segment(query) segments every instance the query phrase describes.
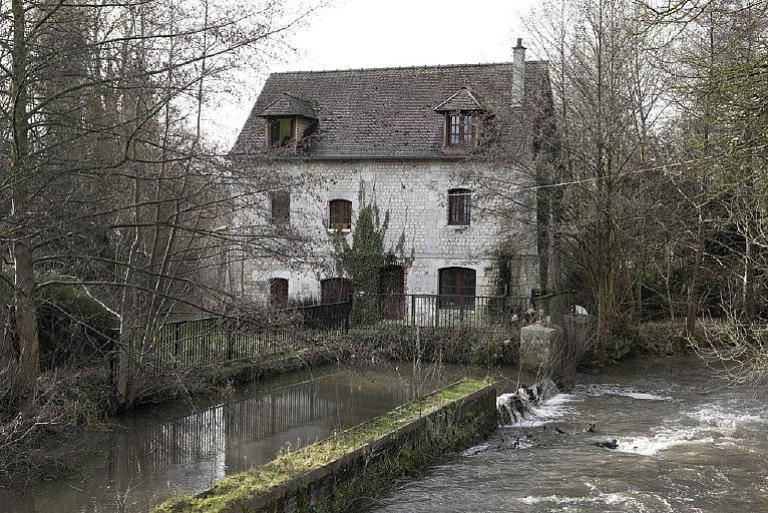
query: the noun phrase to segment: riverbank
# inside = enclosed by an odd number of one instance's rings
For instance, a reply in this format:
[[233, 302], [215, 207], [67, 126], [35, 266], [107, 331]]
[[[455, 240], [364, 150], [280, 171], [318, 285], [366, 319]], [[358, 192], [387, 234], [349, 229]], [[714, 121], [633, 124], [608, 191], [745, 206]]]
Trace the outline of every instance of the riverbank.
[[[189, 402], [227, 399], [235, 388], [269, 377], [305, 369], [314, 369], [330, 363], [342, 362], [365, 364], [372, 362], [401, 362], [479, 364], [488, 367], [514, 363], [517, 353], [516, 332], [498, 329], [444, 328], [438, 329], [395, 326], [379, 326], [355, 330], [331, 340], [318, 340], [312, 345], [266, 359], [245, 359], [179, 372], [173, 386], [157, 390], [135, 409], [134, 414], [149, 406], [180, 400]], [[97, 433], [118, 429], [111, 395], [112, 385], [108, 370], [102, 366], [82, 369], [62, 369], [45, 374], [40, 380], [38, 401], [30, 415], [18, 418], [2, 427], [0, 466], [6, 475], [25, 482], [55, 479], [72, 471], [81, 452], [79, 440]]]
[[[27, 483], [54, 479], [66, 475], [76, 467], [82, 455], [82, 440], [94, 435], [120, 429], [119, 421], [123, 416], [115, 416], [110, 391], [112, 387], [108, 371], [102, 367], [63, 370], [47, 373], [40, 378], [38, 400], [30, 415], [17, 417], [2, 427], [0, 466], [6, 476]], [[235, 387], [273, 376], [305, 369], [313, 369], [339, 360], [338, 353], [325, 346], [297, 351], [263, 360], [244, 360], [201, 368], [187, 374], [176, 388], [160, 391], [139, 406], [132, 414], [141, 414], [142, 408], [180, 400], [188, 402], [210, 402], [231, 397]]]

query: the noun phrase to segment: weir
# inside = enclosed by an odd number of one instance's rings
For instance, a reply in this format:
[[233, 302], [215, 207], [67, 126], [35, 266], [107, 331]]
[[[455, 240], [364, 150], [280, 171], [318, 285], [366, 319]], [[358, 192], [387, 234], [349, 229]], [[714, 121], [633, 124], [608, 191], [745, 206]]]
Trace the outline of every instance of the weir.
[[491, 432], [496, 426], [495, 402], [496, 392], [491, 380], [469, 380], [465, 379], [375, 419], [293, 453], [285, 454], [264, 465], [219, 481], [209, 490], [194, 497], [179, 497], [168, 500], [153, 513], [286, 513], [316, 511], [323, 508], [333, 511], [349, 511], [352, 503], [359, 503], [359, 496], [373, 497], [386, 491], [396, 477], [421, 467], [445, 451], [461, 449]]

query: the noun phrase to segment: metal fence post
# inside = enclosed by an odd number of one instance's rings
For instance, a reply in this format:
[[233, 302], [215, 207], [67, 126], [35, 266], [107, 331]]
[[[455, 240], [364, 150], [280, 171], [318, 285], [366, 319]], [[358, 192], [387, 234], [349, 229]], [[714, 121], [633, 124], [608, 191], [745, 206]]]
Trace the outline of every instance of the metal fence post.
[[416, 326], [416, 297], [415, 295], [411, 295], [411, 313], [412, 325]]
[[178, 360], [180, 347], [180, 337], [181, 325], [180, 321], [175, 323], [174, 338], [174, 369], [178, 364]]
[[233, 321], [227, 319], [224, 324], [224, 328], [226, 333], [227, 349], [227, 362], [234, 360], [234, 344]]
[[350, 326], [350, 314], [351, 314], [353, 298], [351, 294], [350, 294], [346, 303], [344, 311], [344, 324], [343, 328], [345, 334], [349, 332]]

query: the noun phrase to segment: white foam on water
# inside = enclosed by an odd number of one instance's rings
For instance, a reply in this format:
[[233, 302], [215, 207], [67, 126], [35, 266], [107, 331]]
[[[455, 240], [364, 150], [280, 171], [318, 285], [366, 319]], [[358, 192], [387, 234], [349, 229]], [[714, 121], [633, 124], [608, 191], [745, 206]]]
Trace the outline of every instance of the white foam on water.
[[703, 425], [712, 427], [728, 429], [734, 429], [741, 426], [768, 423], [768, 418], [751, 413], [743, 412], [736, 412], [724, 406], [712, 403], [704, 405], [693, 411], [686, 413], [686, 415], [698, 421]]
[[715, 439], [711, 436], [700, 437], [706, 430], [699, 427], [689, 428], [664, 429], [649, 437], [627, 437], [617, 439], [618, 445], [616, 451], [620, 452], [636, 454], [646, 456], [655, 456], [664, 451], [676, 446], [684, 444], [703, 443], [713, 443]]
[[632, 392], [627, 392], [623, 394], [619, 394], [630, 398], [639, 400], [658, 401], [668, 401], [673, 399], [668, 396], [662, 396], [648, 393]]
[[[578, 506], [593, 505], [616, 506], [629, 506], [633, 512], [647, 512], [660, 513], [664, 511], [672, 513], [674, 510], [669, 502], [663, 498], [654, 494], [647, 497], [637, 497], [624, 492], [604, 493], [599, 492], [595, 495], [584, 497], [569, 497], [560, 495], [540, 496], [529, 496], [518, 499], [523, 503], [529, 505], [550, 504], [563, 507], [558, 511], [582, 511]], [[649, 499], [657, 504], [648, 506]], [[593, 487], [589, 486], [594, 491], [598, 491]], [[549, 511], [557, 511], [553, 509]]]
[[768, 423], [768, 418], [752, 413], [744, 411], [737, 411], [729, 405], [721, 405], [710, 403], [701, 406], [692, 411], [684, 412], [683, 415], [699, 423], [695, 426], [685, 426], [679, 425], [662, 427], [651, 436], [628, 437], [617, 439], [618, 445], [617, 451], [647, 456], [656, 456], [662, 452], [676, 446], [687, 444], [712, 444], [719, 447], [733, 446], [737, 445], [737, 430], [743, 426]]
[[485, 443], [483, 444], [477, 445], [469, 448], [465, 450], [460, 454], [463, 456], [472, 456], [482, 452], [486, 451], [490, 448], [490, 444]]
[[570, 504], [596, 504], [596, 503], [608, 505], [629, 504], [634, 504], [637, 502], [635, 498], [619, 493], [601, 493], [596, 496], [580, 497], [569, 497], [560, 495], [542, 496], [530, 496], [519, 499], [524, 504], [532, 505], [546, 503], [554, 503], [559, 505]]
[[569, 394], [558, 394], [548, 400], [538, 405], [530, 407], [532, 415], [517, 422], [512, 424], [507, 424], [502, 427], [517, 427], [526, 428], [541, 427], [567, 415], [576, 413], [568, 404], [578, 400], [576, 396]]
[[670, 401], [673, 397], [662, 395], [657, 393], [641, 392], [633, 389], [625, 388], [615, 385], [576, 385], [575, 392], [580, 395], [584, 395], [593, 397], [612, 396], [619, 396], [626, 397], [638, 400], [653, 401]]

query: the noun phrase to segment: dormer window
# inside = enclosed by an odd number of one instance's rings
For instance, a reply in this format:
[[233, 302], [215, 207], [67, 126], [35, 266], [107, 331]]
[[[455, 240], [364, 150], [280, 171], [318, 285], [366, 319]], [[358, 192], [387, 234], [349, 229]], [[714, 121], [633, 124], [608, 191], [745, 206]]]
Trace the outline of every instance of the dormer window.
[[473, 116], [472, 112], [455, 112], [446, 115], [446, 121], [447, 125], [446, 134], [446, 146], [457, 146], [470, 145], [474, 143], [475, 137], [474, 131]]
[[318, 118], [312, 103], [286, 92], [281, 95], [257, 115], [266, 120], [267, 128], [267, 145], [269, 149], [287, 147], [293, 145], [294, 151], [300, 146], [299, 142], [315, 132], [318, 122]]
[[286, 146], [292, 142], [295, 138], [295, 134], [296, 118], [273, 118], [269, 124], [269, 144], [270, 148], [277, 148]]
[[486, 111], [481, 102], [478, 95], [465, 86], [435, 108], [435, 112], [445, 116], [444, 146], [448, 148], [452, 147], [456, 148], [469, 147], [475, 145], [477, 141], [477, 129], [480, 124], [481, 117]]

